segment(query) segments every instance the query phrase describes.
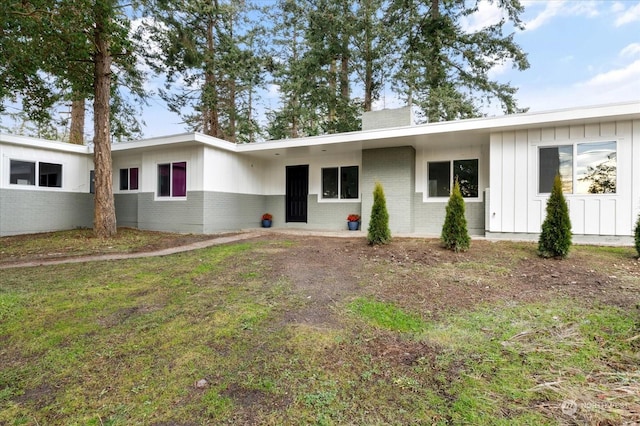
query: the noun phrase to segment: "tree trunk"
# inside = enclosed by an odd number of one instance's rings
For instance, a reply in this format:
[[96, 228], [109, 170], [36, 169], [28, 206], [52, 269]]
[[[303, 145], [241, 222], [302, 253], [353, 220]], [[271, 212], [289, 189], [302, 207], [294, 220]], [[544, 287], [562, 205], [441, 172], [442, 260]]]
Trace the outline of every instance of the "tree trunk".
[[[213, 33], [215, 29], [215, 23], [213, 18], [208, 20], [207, 29], [207, 52], [205, 56], [205, 86], [203, 89], [208, 95], [204, 101], [205, 103], [203, 110], [207, 124], [207, 128], [203, 130], [204, 133], [215, 137], [220, 137], [220, 127], [218, 113], [217, 90], [217, 81], [215, 73], [215, 45]], [[217, 1], [216, 3], [216, 12], [217, 10]]]
[[84, 143], [85, 110], [85, 99], [75, 99], [75, 96], [71, 106], [71, 119], [69, 139], [70, 143], [74, 144], [83, 145]]
[[372, 111], [373, 95], [373, 43], [371, 9], [370, 11], [371, 4], [369, 0], [365, 4], [365, 24], [364, 22], [365, 30], [364, 57], [365, 67], [364, 88], [365, 92], [364, 97], [364, 111]]
[[114, 236], [117, 231], [112, 182], [112, 165], [109, 116], [110, 112], [110, 104], [111, 66], [112, 60], [109, 41], [107, 32], [108, 18], [107, 12], [112, 5], [97, 1], [94, 7], [95, 20], [94, 37], [95, 48], [94, 67], [94, 150], [95, 184], [94, 209], [94, 233], [97, 237], [106, 238]]
[[329, 133], [335, 133], [335, 129], [333, 129], [334, 124], [333, 124], [336, 119], [336, 109], [337, 87], [337, 68], [336, 59], [335, 57], [331, 59], [329, 70], [328, 82], [330, 90], [330, 93], [328, 109], [328, 120], [330, 124], [330, 129]]

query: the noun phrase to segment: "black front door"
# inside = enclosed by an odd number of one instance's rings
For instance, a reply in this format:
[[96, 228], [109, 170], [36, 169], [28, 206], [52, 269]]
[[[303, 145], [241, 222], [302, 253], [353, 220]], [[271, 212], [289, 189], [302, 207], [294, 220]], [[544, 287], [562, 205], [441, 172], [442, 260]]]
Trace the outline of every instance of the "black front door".
[[307, 222], [307, 208], [308, 186], [308, 165], [301, 165], [297, 166], [286, 166], [286, 222]]

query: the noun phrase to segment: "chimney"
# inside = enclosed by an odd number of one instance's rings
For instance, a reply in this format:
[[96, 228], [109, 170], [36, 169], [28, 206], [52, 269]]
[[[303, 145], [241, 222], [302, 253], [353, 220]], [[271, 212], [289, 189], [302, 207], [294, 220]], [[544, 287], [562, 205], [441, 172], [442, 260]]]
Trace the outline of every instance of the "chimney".
[[413, 110], [411, 106], [394, 109], [387, 109], [375, 111], [364, 112], [362, 116], [362, 131], [386, 128], [410, 126], [414, 125]]

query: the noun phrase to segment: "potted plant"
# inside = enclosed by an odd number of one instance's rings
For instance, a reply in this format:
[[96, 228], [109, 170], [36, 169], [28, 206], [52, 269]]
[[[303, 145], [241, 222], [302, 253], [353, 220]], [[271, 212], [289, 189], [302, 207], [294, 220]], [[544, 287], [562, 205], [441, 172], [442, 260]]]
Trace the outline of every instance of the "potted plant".
[[272, 223], [272, 215], [268, 213], [266, 213], [262, 215], [262, 227], [267, 228], [271, 227]]
[[353, 231], [358, 230], [360, 221], [360, 216], [356, 214], [349, 214], [347, 218], [348, 225], [348, 229]]

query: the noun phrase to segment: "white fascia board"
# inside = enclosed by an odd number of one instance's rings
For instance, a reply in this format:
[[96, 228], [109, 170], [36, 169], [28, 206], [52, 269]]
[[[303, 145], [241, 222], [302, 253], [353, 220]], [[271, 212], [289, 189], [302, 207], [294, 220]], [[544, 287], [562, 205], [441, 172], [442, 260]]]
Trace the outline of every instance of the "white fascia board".
[[112, 145], [112, 151], [123, 151], [137, 149], [144, 149], [183, 144], [200, 144], [234, 152], [236, 151], [236, 144], [200, 133], [185, 133], [179, 134], [140, 140], [117, 143]]
[[88, 146], [84, 145], [72, 144], [67, 142], [55, 141], [23, 136], [0, 133], [0, 143], [7, 144], [16, 145], [38, 149], [42, 149], [52, 151], [57, 151], [82, 154], [91, 154], [92, 150]]

